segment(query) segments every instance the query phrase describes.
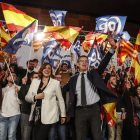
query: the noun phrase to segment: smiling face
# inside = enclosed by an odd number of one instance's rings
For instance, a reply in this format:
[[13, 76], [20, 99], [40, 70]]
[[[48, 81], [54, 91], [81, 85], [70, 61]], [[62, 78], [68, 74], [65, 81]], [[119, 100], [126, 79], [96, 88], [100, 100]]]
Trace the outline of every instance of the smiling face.
[[51, 73], [51, 66], [50, 65], [46, 65], [45, 69], [43, 69], [42, 73], [44, 77], [50, 77]]
[[81, 72], [86, 72], [84, 71], [88, 70], [88, 65], [89, 67], [88, 62], [88, 58], [86, 57], [81, 57], [78, 62], [77, 65], [79, 68], [80, 73]]
[[68, 68], [67, 64], [63, 64], [63, 66], [61, 68], [62, 71], [67, 71], [68, 69]]

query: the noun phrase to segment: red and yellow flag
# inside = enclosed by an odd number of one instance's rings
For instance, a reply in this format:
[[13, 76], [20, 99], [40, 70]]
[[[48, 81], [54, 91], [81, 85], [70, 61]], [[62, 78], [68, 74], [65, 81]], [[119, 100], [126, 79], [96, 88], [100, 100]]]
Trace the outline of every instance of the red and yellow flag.
[[[117, 114], [116, 113], [116, 108], [117, 102], [111, 102], [113, 103], [109, 103], [101, 105], [101, 111], [102, 115], [106, 120], [107, 122], [111, 127], [114, 126], [115, 122], [116, 123]], [[117, 94], [108, 81], [107, 87], [117, 96]]]
[[68, 26], [46, 26], [44, 30], [44, 32], [48, 33], [52, 33], [52, 36], [63, 45], [61, 47], [65, 49], [65, 50], [69, 49], [72, 44], [76, 38], [79, 34], [82, 29], [83, 28]]
[[0, 25], [0, 45], [1, 49], [2, 49], [8, 45], [8, 41], [13, 37], [15, 37], [13, 36], [17, 33], [15, 31], [11, 33], [8, 33], [6, 32], [2, 22], [1, 20]]
[[140, 51], [140, 30], [139, 30], [136, 41], [135, 45], [135, 49], [138, 51]]
[[121, 58], [122, 64], [123, 64], [126, 58], [129, 57], [130, 57], [131, 60], [135, 59], [138, 53], [136, 49], [135, 51], [135, 48], [133, 44], [128, 41], [124, 40], [121, 40], [120, 42], [120, 46], [119, 50], [120, 48], [118, 55], [119, 53], [119, 58]]
[[140, 84], [140, 63], [138, 57], [134, 58], [136, 59], [133, 59], [131, 66], [131, 67], [130, 71], [134, 73], [134, 85], [138, 84], [139, 82]]
[[108, 36], [100, 33], [95, 33], [97, 34], [89, 34], [85, 37], [85, 41], [81, 43], [83, 44], [81, 44], [83, 47], [84, 51], [88, 53], [94, 42], [94, 41], [96, 37], [97, 43], [98, 43], [102, 44], [106, 39], [107, 37]]
[[36, 53], [42, 46], [43, 48], [43, 44], [41, 43], [49, 41], [51, 39], [52, 33], [44, 33], [44, 37], [42, 39], [38, 39], [34, 41], [33, 41], [32, 45], [34, 48], [34, 53]]
[[11, 5], [5, 3], [1, 3], [1, 5], [5, 19], [7, 26], [8, 30], [11, 31], [15, 31], [19, 32], [20, 31], [26, 27], [34, 21], [35, 19], [29, 16], [25, 13], [17, 9]]

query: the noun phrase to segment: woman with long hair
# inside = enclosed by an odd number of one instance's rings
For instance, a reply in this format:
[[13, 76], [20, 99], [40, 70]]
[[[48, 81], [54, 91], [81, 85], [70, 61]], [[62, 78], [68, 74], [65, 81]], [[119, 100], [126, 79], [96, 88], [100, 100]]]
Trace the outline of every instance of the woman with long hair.
[[134, 109], [134, 91], [132, 86], [130, 80], [127, 80], [125, 84], [126, 89], [125, 90], [124, 94], [123, 95], [123, 101], [125, 108], [126, 114], [126, 118], [123, 123], [123, 140], [137, 140], [137, 130], [138, 122], [138, 118]]
[[52, 72], [52, 66], [48, 63], [44, 63], [40, 68], [38, 74], [39, 79], [34, 79], [31, 84], [30, 88], [25, 98], [27, 102], [31, 102], [32, 104], [31, 111], [29, 119], [29, 121], [32, 121], [32, 119], [34, 124], [33, 129], [33, 136], [35, 139], [36, 140], [45, 140], [47, 135], [49, 132], [54, 123], [58, 122], [59, 120], [59, 113], [60, 111], [61, 119], [61, 123], [62, 125], [65, 121], [66, 113], [64, 101], [62, 95], [60, 86], [60, 82], [52, 78], [53, 77]]

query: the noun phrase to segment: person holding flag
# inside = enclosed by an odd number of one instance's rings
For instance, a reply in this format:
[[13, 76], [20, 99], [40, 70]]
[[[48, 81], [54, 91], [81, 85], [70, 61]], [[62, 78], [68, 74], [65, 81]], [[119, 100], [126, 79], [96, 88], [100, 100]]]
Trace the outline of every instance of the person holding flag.
[[[76, 133], [77, 140], [86, 140], [87, 138], [87, 123], [89, 122], [91, 129], [92, 136], [94, 140], [102, 140], [101, 131], [101, 126], [100, 107], [99, 102], [102, 104], [106, 104], [110, 103], [111, 105], [118, 100], [116, 95], [110, 90], [107, 87], [103, 81], [100, 77], [110, 60], [115, 51], [115, 42], [112, 35], [110, 33], [108, 36], [108, 40], [111, 46], [111, 47], [108, 52], [102, 60], [97, 70], [93, 69], [92, 68], [89, 72], [88, 69], [88, 60], [87, 56], [80, 56], [77, 64], [79, 68], [79, 74], [77, 74], [70, 78], [68, 82], [62, 89], [63, 94], [64, 94], [69, 91], [70, 93], [68, 107], [67, 111], [70, 116], [71, 117], [75, 117]], [[112, 113], [115, 110], [111, 110]]]

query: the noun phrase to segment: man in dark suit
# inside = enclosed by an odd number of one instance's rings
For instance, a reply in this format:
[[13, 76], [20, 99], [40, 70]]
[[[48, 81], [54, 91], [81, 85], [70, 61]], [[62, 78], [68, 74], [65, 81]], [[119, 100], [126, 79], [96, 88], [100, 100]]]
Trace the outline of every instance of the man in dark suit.
[[103, 81], [100, 77], [110, 60], [115, 51], [115, 43], [113, 37], [109, 33], [108, 38], [108, 40], [111, 46], [111, 48], [110, 49], [101, 62], [97, 70], [93, 69], [87, 72], [88, 68], [88, 57], [84, 56], [79, 57], [77, 65], [78, 65], [79, 69], [79, 74], [72, 76], [68, 82], [62, 89], [63, 94], [65, 94], [68, 90], [70, 94], [68, 106], [68, 114], [72, 117], [76, 116], [75, 117], [76, 133], [77, 140], [86, 140], [87, 138], [87, 123], [89, 122], [91, 129], [92, 136], [94, 140], [102, 140], [101, 131], [101, 126], [100, 107], [99, 102], [103, 104], [109, 103], [118, 101], [117, 100], [117, 96], [110, 90], [107, 87]]

